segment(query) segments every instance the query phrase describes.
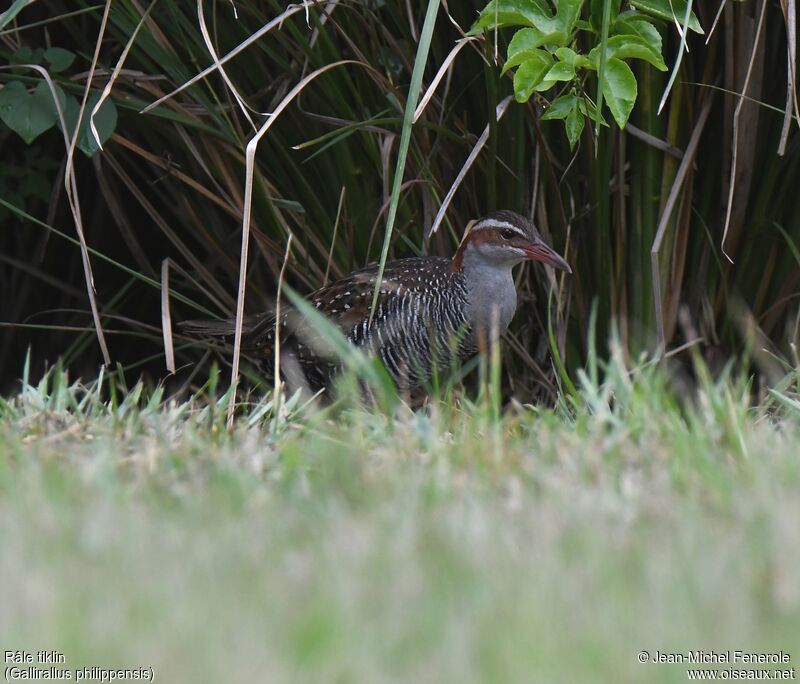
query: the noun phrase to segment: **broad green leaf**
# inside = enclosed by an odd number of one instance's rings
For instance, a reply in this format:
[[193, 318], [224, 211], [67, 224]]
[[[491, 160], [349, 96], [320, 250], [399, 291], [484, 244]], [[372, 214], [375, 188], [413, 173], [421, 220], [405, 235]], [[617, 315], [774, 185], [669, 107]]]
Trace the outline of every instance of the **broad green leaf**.
[[492, 0], [481, 12], [478, 19], [471, 28], [468, 35], [480, 34], [483, 30], [516, 25], [535, 27], [550, 16], [550, 10], [545, 0]]
[[575, 24], [579, 17], [584, 0], [559, 0], [557, 12], [553, 14], [545, 0], [492, 0], [480, 14], [478, 19], [469, 31], [469, 35], [474, 35], [488, 29], [511, 25], [518, 25], [536, 28], [544, 34], [551, 34], [560, 33], [571, 34]]
[[[606, 59], [614, 58], [621, 59], [637, 58], [648, 62], [661, 71], [666, 71], [667, 68], [660, 53], [655, 52], [645, 40], [633, 35], [619, 35], [609, 38], [606, 44]], [[589, 54], [589, 59], [593, 61], [596, 66], [600, 62], [600, 46], [596, 46]]]
[[[687, 6], [687, 0], [629, 0], [631, 6], [656, 18], [672, 23], [676, 21], [681, 25], [685, 15]], [[688, 28], [699, 34], [705, 34], [694, 12], [689, 15]]]
[[[57, 115], [50, 90], [46, 82], [42, 79], [37, 85], [33, 93], [29, 93], [24, 85], [18, 81], [9, 82], [0, 92], [0, 118], [8, 127], [19, 135], [28, 145], [57, 122]], [[56, 85], [56, 93], [63, 107], [65, 95], [60, 88]]]
[[74, 52], [58, 47], [51, 47], [44, 51], [44, 58], [50, 65], [49, 71], [52, 73], [58, 73], [64, 71], [70, 67], [74, 61], [76, 56]]
[[541, 45], [565, 45], [570, 38], [562, 32], [558, 32], [551, 34], [545, 34], [536, 28], [531, 27], [518, 30], [510, 41], [507, 53], [508, 58], [502, 70], [503, 74], [510, 69], [533, 57]]
[[610, 110], [620, 128], [624, 128], [635, 102], [637, 95], [637, 84], [634, 74], [626, 63], [616, 57], [606, 60], [604, 77], [602, 83], [602, 92]]
[[[42, 63], [44, 52], [43, 48], [38, 48], [33, 49], [26, 45], [16, 50], [9, 58], [10, 65], [23, 65], [34, 64], [38, 65]], [[19, 69], [13, 69], [14, 73], [29, 75], [29, 71], [26, 67]]]
[[559, 0], [558, 5], [558, 9], [556, 17], [560, 30], [568, 33], [572, 33], [579, 18], [585, 0]]
[[34, 60], [34, 51], [30, 46], [24, 45], [19, 48], [11, 55], [10, 62], [15, 64], [38, 63], [38, 60]]
[[538, 50], [536, 55], [521, 64], [514, 75], [514, 89], [515, 97], [518, 102], [526, 102], [543, 79], [545, 74], [550, 70], [554, 62], [553, 58], [546, 51]]
[[612, 30], [612, 34], [617, 35], [633, 35], [638, 37], [646, 42], [655, 53], [662, 54], [662, 40], [661, 35], [656, 27], [648, 20], [644, 16], [641, 12], [627, 12], [620, 16], [614, 24]]
[[[601, 30], [602, 24], [604, 5], [606, 0], [590, 0], [590, 24], [597, 33]], [[618, 14], [620, 9], [621, 0], [608, 0], [611, 4], [610, 13], [610, 23], [613, 24]]]
[[577, 69], [581, 67], [594, 68], [593, 63], [584, 55], [578, 54], [570, 48], [566, 47], [560, 47], [555, 52], [556, 57], [561, 61], [569, 64]]
[[566, 95], [562, 95], [552, 102], [550, 106], [545, 109], [540, 120], [562, 120], [566, 118], [570, 112], [577, 106], [578, 98], [573, 92]]
[[[98, 92], [92, 91], [89, 95], [78, 135], [77, 145], [87, 156], [91, 157], [100, 149], [90, 129], [89, 120], [92, 110], [100, 96]], [[116, 107], [111, 99], [106, 99], [94, 119], [95, 124], [101, 143], [105, 143], [111, 136], [115, 129], [117, 121], [117, 111]], [[74, 96], [67, 97], [65, 117], [69, 136], [73, 134], [80, 110], [80, 104]]]
[[570, 111], [564, 120], [567, 137], [569, 141], [571, 150], [574, 148], [584, 128], [585, 121], [585, 117], [579, 110], [576, 99], [575, 105]]
[[562, 81], [571, 81], [575, 76], [575, 68], [571, 64], [564, 62], [556, 62], [545, 75], [541, 82], [533, 89], [538, 92], [543, 92], [550, 89], [556, 83]]
[[574, 149], [575, 145], [579, 139], [584, 127], [585, 121], [585, 113], [580, 109], [581, 100], [576, 94], [571, 93], [557, 98], [545, 111], [541, 117], [541, 120], [564, 120], [566, 134], [570, 144], [570, 148]]

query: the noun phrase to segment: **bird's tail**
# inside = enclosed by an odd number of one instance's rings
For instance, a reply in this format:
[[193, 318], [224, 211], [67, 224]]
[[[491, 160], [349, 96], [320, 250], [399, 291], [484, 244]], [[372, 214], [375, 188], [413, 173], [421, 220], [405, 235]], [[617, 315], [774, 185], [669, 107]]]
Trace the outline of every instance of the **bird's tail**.
[[[179, 328], [187, 335], [197, 337], [207, 336], [218, 337], [233, 337], [235, 333], [235, 317], [226, 319], [200, 319], [183, 321], [178, 324]], [[268, 327], [274, 322], [274, 315], [267, 313], [248, 316], [243, 318], [242, 332], [246, 339], [259, 333], [263, 328]]]
[[186, 334], [192, 336], [209, 336], [222, 337], [234, 335], [235, 330], [235, 319], [197, 319], [179, 322], [178, 327]]

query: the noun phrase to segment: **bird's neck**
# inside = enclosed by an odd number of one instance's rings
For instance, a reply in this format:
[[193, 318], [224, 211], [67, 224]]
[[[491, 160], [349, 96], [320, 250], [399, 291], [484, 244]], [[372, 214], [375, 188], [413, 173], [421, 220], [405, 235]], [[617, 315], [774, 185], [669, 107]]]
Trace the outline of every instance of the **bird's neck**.
[[[481, 330], [490, 335], [494, 330], [498, 334], [503, 332], [509, 324], [516, 310], [517, 298], [512, 271], [513, 263], [509, 262], [498, 263], [489, 261], [480, 255], [476, 249], [468, 243], [461, 248], [460, 269], [464, 276], [468, 294], [468, 315], [470, 323], [476, 332]], [[458, 256], [458, 252], [454, 260], [454, 265]]]

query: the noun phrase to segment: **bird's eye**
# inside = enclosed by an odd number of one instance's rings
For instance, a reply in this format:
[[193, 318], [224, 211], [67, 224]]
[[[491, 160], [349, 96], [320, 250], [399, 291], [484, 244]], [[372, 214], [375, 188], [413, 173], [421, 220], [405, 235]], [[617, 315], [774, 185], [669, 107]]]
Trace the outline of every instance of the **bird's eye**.
[[501, 237], [505, 240], [509, 240], [513, 239], [516, 235], [515, 231], [507, 229], [505, 229], [500, 231]]

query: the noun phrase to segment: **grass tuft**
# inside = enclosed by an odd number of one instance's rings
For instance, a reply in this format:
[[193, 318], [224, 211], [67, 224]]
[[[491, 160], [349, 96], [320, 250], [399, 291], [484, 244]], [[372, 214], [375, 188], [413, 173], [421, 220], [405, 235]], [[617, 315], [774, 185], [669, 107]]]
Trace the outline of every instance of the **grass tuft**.
[[189, 402], [177, 403], [139, 384], [111, 396], [107, 375], [83, 384], [58, 367], [0, 404], [0, 603], [0, 640], [31, 651], [44, 642], [65, 653], [69, 666], [153, 667], [163, 681], [217, 678], [241, 682], [266, 673], [271, 681], [546, 681], [675, 681], [686, 677], [681, 665], [637, 664], [638, 651], [742, 648], [754, 651], [790, 650], [800, 635], [800, 596], [795, 579], [800, 550], [796, 522], [800, 497], [800, 415], [796, 372], [760, 406], [751, 405], [749, 379], [732, 375], [714, 378], [698, 364], [698, 383], [681, 398], [663, 362], [626, 366], [621, 351], [580, 378], [574, 402], [550, 409], [511, 405], [498, 422], [493, 402], [432, 403], [423, 410], [373, 414], [354, 405], [321, 411], [292, 397], [282, 403], [277, 429], [271, 397], [244, 403], [230, 433], [225, 428], [226, 396], [215, 398], [216, 373]]

